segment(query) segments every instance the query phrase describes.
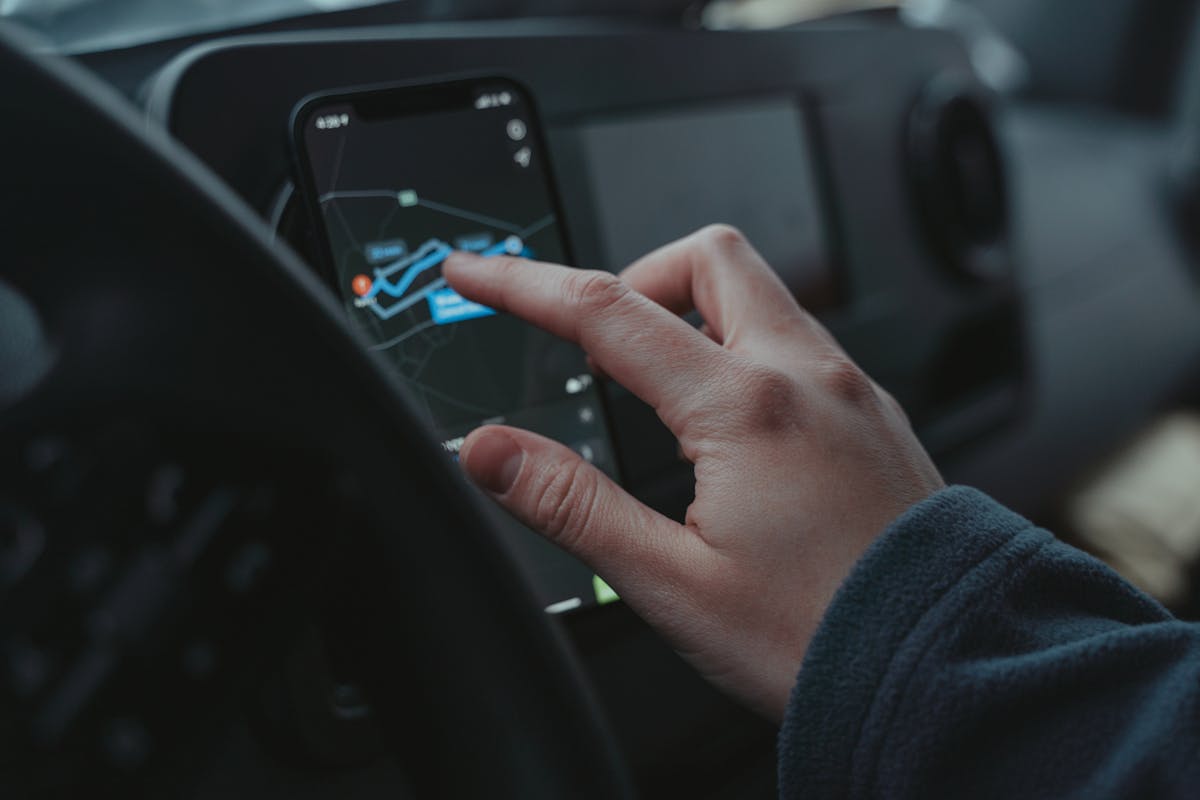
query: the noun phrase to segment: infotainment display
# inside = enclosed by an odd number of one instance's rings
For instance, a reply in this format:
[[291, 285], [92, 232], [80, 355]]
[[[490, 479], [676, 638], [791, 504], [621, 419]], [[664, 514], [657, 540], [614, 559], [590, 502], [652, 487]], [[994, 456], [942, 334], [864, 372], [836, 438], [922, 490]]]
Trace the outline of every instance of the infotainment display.
[[[503, 79], [479, 79], [440, 84], [333, 93], [305, 101], [295, 112], [293, 131], [302, 192], [308, 201], [331, 276], [348, 315], [405, 384], [412, 400], [449, 454], [455, 456], [466, 434], [483, 423], [505, 423], [529, 429], [563, 442], [615, 478], [616, 461], [600, 393], [581, 350], [511, 317], [462, 298], [442, 278], [441, 263], [456, 249], [489, 256], [503, 254], [561, 263], [570, 261], [557, 198], [551, 182], [544, 145], [531, 102], [521, 87]], [[507, 536], [533, 577], [536, 591], [550, 611], [568, 610], [612, 598], [611, 592], [582, 565], [513, 521]]]
[[668, 241], [716, 221], [739, 226], [800, 301], [811, 310], [826, 309], [841, 300], [822, 208], [818, 164], [804, 107], [796, 96], [780, 95], [633, 112], [584, 121], [573, 130], [588, 177], [588, 192], [606, 262], [617, 269]]

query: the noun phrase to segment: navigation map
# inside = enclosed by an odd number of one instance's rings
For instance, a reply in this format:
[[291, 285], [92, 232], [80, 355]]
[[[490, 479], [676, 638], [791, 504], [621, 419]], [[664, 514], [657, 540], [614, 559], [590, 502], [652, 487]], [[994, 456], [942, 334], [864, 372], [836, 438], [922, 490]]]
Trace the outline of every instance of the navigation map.
[[[322, 210], [341, 254], [337, 261], [338, 278], [351, 313], [376, 343], [371, 347], [394, 361], [447, 437], [486, 418], [511, 417], [515, 411], [558, 399], [538, 390], [544, 386], [560, 396], [565, 380], [586, 371], [581, 356], [553, 358], [553, 351], [564, 350], [558, 342], [509, 318], [488, 319], [495, 311], [460, 297], [445, 281], [440, 266], [455, 249], [491, 256], [502, 254], [532, 258], [547, 250], [555, 254], [555, 215], [545, 213], [524, 226], [423, 197], [416, 189], [331, 191], [320, 197]], [[563, 367], [562, 384], [542, 381], [528, 369], [544, 359], [512, 358], [516, 352], [529, 352], [530, 347]]]
[[[349, 316], [393, 369], [449, 454], [456, 455], [465, 435], [481, 424], [496, 422], [524, 428], [560, 441], [614, 477], [616, 460], [598, 392], [581, 350], [515, 318], [462, 298], [447, 284], [441, 269], [454, 250], [563, 263], [567, 255], [538, 140], [530, 132], [528, 110], [518, 94], [502, 83], [450, 108], [416, 109], [401, 100], [388, 109], [334, 100], [315, 109], [307, 119], [304, 143], [334, 280]], [[511, 519], [504, 523], [518, 559], [524, 562], [548, 611], [562, 611], [601, 601], [603, 595], [590, 570]]]
[[[398, 257], [384, 266], [374, 268], [371, 275], [359, 274], [352, 278], [351, 290], [358, 296], [355, 307], [368, 309], [382, 320], [388, 320], [424, 300], [428, 302], [435, 324], [445, 324], [488, 314], [491, 310], [464, 300], [448, 287], [438, 271], [443, 261], [456, 249], [490, 256], [504, 254], [532, 258], [534, 253], [525, 243], [525, 238], [553, 224], [554, 215], [548, 215], [527, 228], [515, 230], [506, 222], [492, 220], [441, 204], [422, 201], [413, 190], [393, 194], [402, 206], [421, 206], [464, 219], [487, 222], [504, 237], [496, 243], [493, 232], [485, 230], [474, 234], [458, 237], [454, 245], [437, 238], [428, 239], [408, 254], [405, 240], [393, 240], [365, 245], [368, 263]], [[390, 196], [388, 192], [330, 192], [321, 198], [321, 204], [337, 201]], [[433, 274], [438, 276], [418, 283], [424, 274]]]

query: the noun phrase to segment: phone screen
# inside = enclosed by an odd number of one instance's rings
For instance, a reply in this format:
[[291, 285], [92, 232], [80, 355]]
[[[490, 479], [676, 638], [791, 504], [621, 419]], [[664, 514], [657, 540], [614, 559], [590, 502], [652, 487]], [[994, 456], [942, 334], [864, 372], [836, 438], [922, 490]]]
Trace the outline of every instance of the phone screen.
[[[416, 407], [454, 458], [466, 434], [483, 423], [509, 424], [535, 431], [565, 444], [614, 478], [616, 461], [600, 392], [579, 349], [521, 321], [460, 297], [444, 280], [440, 266], [454, 249], [489, 255], [505, 254], [558, 263], [571, 260], [541, 135], [530, 100], [516, 83], [496, 79], [334, 94], [307, 101], [296, 111], [294, 132], [303, 190], [311, 206], [336, 288], [350, 318], [400, 378]], [[514, 522], [506, 534], [534, 580], [534, 590], [550, 611], [564, 611], [612, 599], [611, 591], [584, 566]]]

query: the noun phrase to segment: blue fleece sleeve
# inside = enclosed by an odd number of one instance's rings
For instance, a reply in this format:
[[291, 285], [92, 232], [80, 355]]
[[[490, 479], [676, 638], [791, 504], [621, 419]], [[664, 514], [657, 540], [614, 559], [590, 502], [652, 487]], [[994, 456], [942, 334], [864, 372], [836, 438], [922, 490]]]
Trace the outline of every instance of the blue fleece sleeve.
[[909, 510], [872, 546], [840, 590], [809, 647], [779, 737], [780, 792], [783, 798], [875, 797], [922, 798], [1200, 797], [1200, 626], [1179, 621], [1095, 559], [1065, 545], [975, 490], [954, 486]]

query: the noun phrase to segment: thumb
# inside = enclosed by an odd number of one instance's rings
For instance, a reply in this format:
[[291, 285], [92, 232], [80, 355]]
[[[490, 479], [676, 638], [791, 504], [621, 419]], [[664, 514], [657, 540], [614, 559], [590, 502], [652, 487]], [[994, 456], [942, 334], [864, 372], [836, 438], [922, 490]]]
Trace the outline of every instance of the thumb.
[[504, 426], [485, 426], [470, 433], [460, 450], [460, 460], [468, 476], [517, 519], [591, 566], [623, 594], [637, 595], [647, 580], [656, 583], [676, 573], [678, 564], [687, 563], [685, 550], [690, 543], [682, 526], [658, 514], [632, 497], [601, 471], [562, 444], [530, 432]]

